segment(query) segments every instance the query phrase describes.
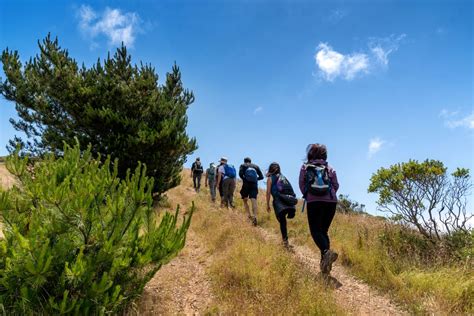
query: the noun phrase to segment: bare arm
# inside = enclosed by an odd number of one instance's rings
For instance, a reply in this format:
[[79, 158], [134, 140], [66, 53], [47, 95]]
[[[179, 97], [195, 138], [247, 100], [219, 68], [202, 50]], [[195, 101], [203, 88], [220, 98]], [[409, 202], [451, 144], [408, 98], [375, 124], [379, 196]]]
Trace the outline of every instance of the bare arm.
[[215, 187], [219, 188], [220, 187], [221, 177], [222, 179], [222, 174], [219, 172], [218, 171], [217, 182], [217, 186]]
[[267, 178], [267, 183], [266, 196], [267, 212], [270, 212], [270, 201], [271, 193], [272, 181], [271, 176]]

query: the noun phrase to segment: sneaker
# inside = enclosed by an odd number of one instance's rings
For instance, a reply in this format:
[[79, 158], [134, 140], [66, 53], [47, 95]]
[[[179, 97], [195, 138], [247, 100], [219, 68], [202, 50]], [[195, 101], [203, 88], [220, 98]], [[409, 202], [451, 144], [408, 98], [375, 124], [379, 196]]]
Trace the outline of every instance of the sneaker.
[[321, 261], [320, 265], [321, 271], [324, 274], [329, 274], [332, 269], [332, 264], [337, 260], [338, 256], [339, 255], [335, 252], [331, 250], [327, 250], [324, 254]]
[[258, 218], [254, 217], [253, 216], [252, 221], [253, 226], [257, 226], [257, 219]]
[[283, 246], [286, 250], [291, 251], [293, 247], [290, 245], [288, 239], [284, 239], [286, 240], [283, 240]]

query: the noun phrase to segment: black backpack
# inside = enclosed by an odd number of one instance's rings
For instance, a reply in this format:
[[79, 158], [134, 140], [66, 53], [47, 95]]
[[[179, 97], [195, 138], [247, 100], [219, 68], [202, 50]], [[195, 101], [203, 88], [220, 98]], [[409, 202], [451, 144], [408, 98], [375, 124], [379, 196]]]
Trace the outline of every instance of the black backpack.
[[272, 178], [272, 191], [274, 192], [274, 196], [276, 196], [286, 205], [291, 206], [295, 206], [298, 201], [295, 194], [291, 184], [286, 177], [280, 174], [279, 176], [273, 175]]
[[326, 195], [327, 193], [331, 194], [331, 179], [330, 181], [328, 166], [324, 164], [307, 164], [306, 167], [305, 183], [306, 189], [305, 195], [308, 193], [318, 196]]
[[201, 163], [202, 162], [194, 162], [192, 167], [193, 171], [193, 173], [200, 174], [202, 174], [204, 170], [203, 171], [203, 167]]

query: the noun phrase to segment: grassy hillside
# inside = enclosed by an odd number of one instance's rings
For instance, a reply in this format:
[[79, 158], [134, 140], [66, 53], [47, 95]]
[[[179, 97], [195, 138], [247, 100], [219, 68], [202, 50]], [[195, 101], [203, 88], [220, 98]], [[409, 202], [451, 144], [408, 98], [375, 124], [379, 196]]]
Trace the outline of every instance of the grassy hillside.
[[[328, 288], [321, 278], [307, 269], [298, 262], [296, 258], [277, 244], [268, 242], [259, 231], [248, 223], [239, 211], [220, 209], [208, 201], [207, 189], [200, 194], [192, 197], [195, 203], [195, 210], [190, 228], [204, 245], [212, 259], [207, 272], [211, 277], [212, 291], [215, 298], [207, 312], [214, 313], [234, 314], [242, 313], [258, 315], [287, 314], [323, 315], [343, 314], [341, 308], [337, 306], [333, 297], [331, 288]], [[169, 210], [173, 209], [175, 203], [187, 203], [186, 192], [192, 185], [187, 176], [183, 180], [183, 184], [168, 195], [169, 199]]]
[[[236, 193], [237, 209], [232, 211], [218, 208], [209, 201], [208, 190], [203, 189], [200, 195], [184, 198], [192, 185], [189, 177], [185, 176], [181, 185], [168, 194], [171, 211], [177, 203], [187, 207], [192, 198], [196, 206], [191, 227], [213, 260], [206, 272], [211, 276], [212, 291], [215, 298], [207, 312], [232, 314], [244, 311], [251, 314], [345, 314], [334, 300], [333, 290], [292, 255], [274, 243], [270, 243], [254, 228], [245, 219], [243, 204], [238, 196], [239, 184]], [[423, 261], [423, 251], [430, 251], [422, 241], [380, 218], [362, 214], [342, 214], [338, 213], [331, 228], [332, 245], [340, 254], [338, 262], [342, 264], [354, 275], [386, 293], [398, 302], [406, 306], [413, 313], [474, 314], [474, 271], [472, 263], [473, 253], [472, 245], [465, 249], [465, 260], [450, 260], [439, 254], [438, 259], [428, 256]], [[290, 242], [296, 245], [307, 246], [317, 252], [308, 230], [305, 213], [301, 213], [301, 205], [299, 205], [296, 217], [288, 222]], [[259, 226], [278, 236], [279, 228], [273, 213], [265, 212], [264, 191], [259, 194]], [[0, 163], [0, 179], [3, 185], [11, 185], [13, 181]], [[162, 204], [161, 209], [168, 208]]]
[[[340, 255], [339, 260], [351, 273], [384, 292], [388, 292], [396, 301], [404, 305], [414, 313], [437, 312], [445, 314], [474, 314], [474, 272], [472, 259], [474, 254], [473, 243], [466, 249], [465, 260], [451, 260], [447, 258], [437, 260], [428, 258], [429, 262], [424, 262], [418, 258], [423, 257], [424, 245], [422, 239], [418, 239], [416, 234], [403, 235], [404, 231], [395, 225], [389, 224], [386, 220], [365, 214], [345, 214], [337, 213], [330, 230], [330, 236], [332, 240], [332, 246]], [[310, 235], [307, 223], [306, 212], [301, 213], [301, 204], [298, 204], [296, 218], [288, 221], [289, 235], [290, 242], [299, 245], [307, 245], [317, 250]], [[265, 213], [264, 191], [259, 195], [259, 222], [261, 226], [279, 233], [279, 227], [273, 213]], [[422, 244], [410, 250], [417, 242]], [[239, 207], [243, 208], [242, 202], [238, 200]], [[408, 242], [407, 238], [416, 239]]]

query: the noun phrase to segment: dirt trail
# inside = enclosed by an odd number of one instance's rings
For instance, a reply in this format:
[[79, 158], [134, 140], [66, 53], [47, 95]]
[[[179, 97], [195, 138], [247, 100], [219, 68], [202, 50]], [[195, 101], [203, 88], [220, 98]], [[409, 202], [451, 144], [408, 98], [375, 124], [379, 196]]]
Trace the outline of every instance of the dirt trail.
[[[211, 281], [206, 271], [212, 261], [212, 255], [203, 247], [204, 243], [200, 241], [199, 237], [194, 233], [192, 224], [187, 235], [186, 244], [180, 254], [169, 263], [163, 266], [146, 286], [138, 307], [140, 315], [159, 315], [184, 314], [188, 315], [203, 314], [209, 309], [213, 299], [213, 295], [211, 289]], [[174, 203], [179, 204], [183, 207], [189, 206], [195, 193], [191, 188], [184, 189], [179, 187], [168, 192], [169, 199]]]
[[[3, 189], [7, 189], [11, 187], [12, 187], [15, 182], [14, 178], [9, 172], [6, 168], [5, 164], [4, 163], [0, 163], [0, 187]], [[2, 224], [0, 221], [0, 238], [3, 238], [4, 236], [2, 232]]]
[[[333, 294], [336, 301], [344, 310], [347, 314], [356, 315], [405, 315], [409, 314], [395, 304], [386, 296], [375, 290], [365, 283], [352, 276], [340, 265], [336, 262], [331, 272], [331, 277], [329, 281], [329, 285], [334, 288]], [[314, 274], [320, 276], [320, 271], [319, 267], [320, 255], [314, 251], [305, 246], [296, 246], [292, 245], [292, 251], [297, 259]], [[260, 227], [257, 229], [266, 240], [276, 243], [281, 243], [281, 237]]]
[[12, 186], [14, 182], [14, 180], [12, 176], [8, 171], [4, 163], [0, 163], [0, 187], [4, 188], [8, 188]]

